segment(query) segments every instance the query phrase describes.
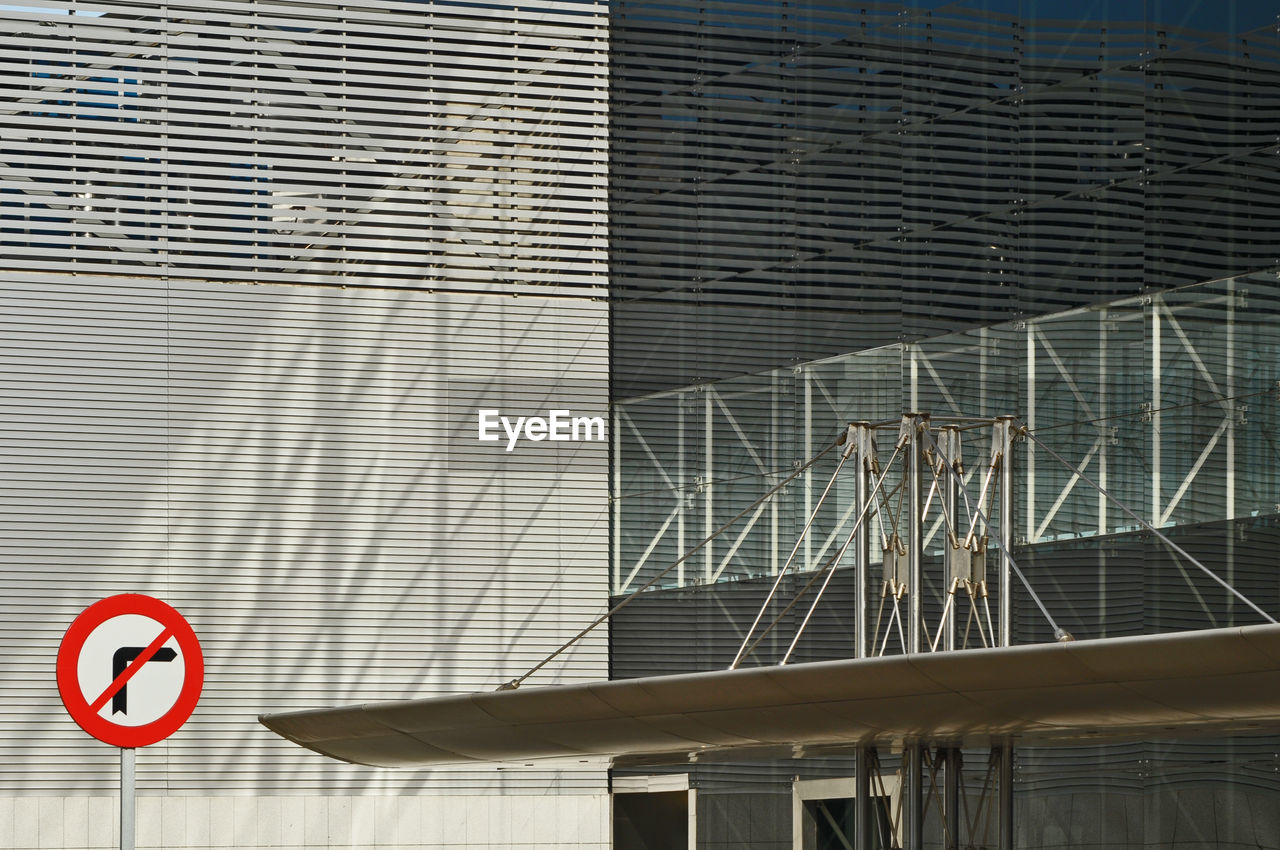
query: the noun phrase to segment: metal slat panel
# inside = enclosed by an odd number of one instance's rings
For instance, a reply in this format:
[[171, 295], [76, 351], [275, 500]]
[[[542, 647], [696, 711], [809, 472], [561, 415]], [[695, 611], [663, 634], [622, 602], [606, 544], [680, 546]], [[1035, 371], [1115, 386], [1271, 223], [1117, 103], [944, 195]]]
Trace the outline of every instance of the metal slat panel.
[[246, 282], [297, 282], [428, 287], [436, 290], [604, 293], [607, 34], [603, 5], [547, 2], [515, 10], [407, 4], [351, 9], [336, 4], [280, 5], [246, 2], [153, 6], [110, 2], [95, 5], [94, 14], [69, 14], [56, 5], [0, 9], [6, 53], [0, 76], [17, 97], [6, 106], [5, 178], [10, 270], [128, 273]]
[[[604, 776], [597, 770], [511, 774], [459, 769], [382, 778], [374, 772], [337, 770], [257, 731], [252, 719], [263, 710], [321, 705], [365, 687], [388, 699], [490, 687], [525, 671], [603, 609], [607, 577], [607, 442], [522, 443], [514, 452], [476, 441], [476, 411], [483, 406], [530, 416], [556, 406], [602, 416], [607, 398], [607, 304], [594, 300], [191, 282], [11, 274], [0, 275], [6, 343], [0, 350], [0, 401], [0, 463], [6, 471], [0, 502], [9, 506], [0, 527], [0, 645], [9, 661], [0, 675], [0, 715], [13, 734], [0, 741], [0, 796], [110, 793], [116, 781], [114, 755], [76, 730], [61, 708], [47, 665], [68, 622], [90, 602], [119, 591], [149, 592], [165, 599], [189, 616], [203, 642], [208, 664], [206, 693], [190, 724], [139, 762], [142, 791], [175, 794], [340, 794], [378, 788], [387, 793], [481, 793], [501, 787], [512, 793], [600, 793]], [[603, 634], [567, 654], [548, 680], [590, 682], [607, 674], [607, 650]]]
[[866, 347], [1004, 320], [1012, 310], [1034, 313], [1271, 267], [1265, 234], [1276, 230], [1266, 158], [1275, 154], [1276, 31], [1270, 15], [1220, 21], [1203, 31], [1178, 26], [1159, 10], [1142, 20], [1058, 21], [956, 7], [790, 8], [784, 17], [714, 5], [659, 11], [643, 3], [621, 2], [614, 9], [611, 142], [613, 261], [617, 324], [628, 336], [615, 346], [615, 397], [622, 398]]

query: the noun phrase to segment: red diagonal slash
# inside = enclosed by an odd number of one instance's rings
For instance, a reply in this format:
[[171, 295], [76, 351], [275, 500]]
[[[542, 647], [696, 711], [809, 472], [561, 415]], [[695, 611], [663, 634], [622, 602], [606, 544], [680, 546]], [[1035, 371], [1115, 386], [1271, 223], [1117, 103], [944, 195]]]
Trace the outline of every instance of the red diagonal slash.
[[106, 689], [90, 706], [91, 712], [96, 713], [100, 711], [107, 702], [125, 686], [128, 682], [155, 654], [173, 634], [172, 629], [166, 626], [161, 632], [111, 683]]

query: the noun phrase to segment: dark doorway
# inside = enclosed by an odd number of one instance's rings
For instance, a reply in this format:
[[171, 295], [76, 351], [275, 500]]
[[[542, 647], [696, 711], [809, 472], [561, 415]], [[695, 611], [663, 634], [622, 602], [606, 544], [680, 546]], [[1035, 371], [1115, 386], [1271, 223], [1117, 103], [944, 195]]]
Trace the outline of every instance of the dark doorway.
[[638, 793], [614, 793], [613, 798], [613, 850], [688, 850], [688, 791], [681, 791]]
[[[855, 843], [856, 803], [852, 798], [809, 799], [803, 802], [804, 821], [801, 832], [802, 850], [852, 850]], [[889, 816], [889, 797], [872, 797], [871, 813], [874, 820], [870, 833], [870, 850], [879, 850], [892, 847], [892, 826]]]

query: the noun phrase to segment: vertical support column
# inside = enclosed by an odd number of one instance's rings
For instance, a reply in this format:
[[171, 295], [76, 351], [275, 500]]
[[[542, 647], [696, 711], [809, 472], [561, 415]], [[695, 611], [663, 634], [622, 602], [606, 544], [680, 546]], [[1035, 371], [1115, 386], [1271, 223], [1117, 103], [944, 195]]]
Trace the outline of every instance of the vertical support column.
[[[1034, 324], [1027, 322], [1026, 327], [1027, 331], [1026, 344], [1026, 399], [1025, 403], [1026, 415], [1025, 422], [1027, 427], [1033, 431], [1036, 427], [1036, 366], [1037, 362]], [[1034, 535], [1036, 530], [1035, 513], [1036, 491], [1034, 446], [1029, 444], [1024, 461], [1026, 472], [1025, 502], [1026, 506], [1026, 527], [1028, 531], [1028, 543], [1035, 543]]]
[[[949, 528], [959, 528], [957, 512], [957, 490], [956, 477], [945, 470], [940, 479], [942, 492], [941, 506], [946, 517], [941, 531], [946, 539], [943, 552], [950, 550], [951, 543]], [[949, 469], [954, 469], [962, 434], [957, 428], [948, 428], [947, 440], [938, 440], [939, 451], [944, 451], [939, 459]], [[953, 651], [956, 647], [958, 604], [955, 598], [956, 594], [952, 593], [951, 605], [944, 627], [942, 648], [946, 651]], [[954, 581], [944, 555], [944, 579], [947, 592], [951, 593]], [[946, 601], [944, 597], [944, 610], [946, 610]]]
[[[775, 373], [771, 379], [771, 403], [770, 442], [766, 454], [769, 470], [774, 471], [781, 469], [779, 461], [782, 455], [780, 447], [779, 408], [780, 403], [779, 376]], [[779, 544], [779, 505], [782, 494], [778, 493], [770, 499], [770, 575], [777, 576], [779, 568], [778, 552]], [[778, 474], [769, 476], [768, 482], [772, 487], [782, 476]]]
[[696, 788], [689, 788], [686, 793], [687, 818], [686, 823], [687, 841], [686, 850], [697, 850], [697, 827], [698, 793]]
[[916, 344], [909, 343], [906, 347], [909, 360], [909, 408], [913, 411], [918, 410], [919, 406], [918, 397], [919, 379], [918, 348]]
[[923, 809], [924, 797], [924, 786], [922, 749], [920, 743], [904, 743], [904, 772], [901, 789], [903, 828], [903, 850], [922, 850], [924, 842], [923, 837], [924, 813]]
[[[686, 408], [688, 400], [685, 391], [678, 391], [675, 396], [677, 407], [677, 442], [676, 481], [678, 489], [676, 496], [679, 501], [677, 520], [677, 552], [682, 556], [688, 549], [686, 541], [686, 507], [692, 503], [692, 494], [687, 493], [684, 488], [688, 486], [685, 457], [686, 421]], [[677, 568], [677, 585], [681, 587], [685, 586], [685, 563], [681, 562]]]
[[713, 407], [710, 388], [704, 385], [701, 389], [704, 397], [704, 484], [703, 488], [704, 498], [704, 538], [707, 542], [704, 548], [704, 576], [703, 583], [709, 584], [714, 574], [714, 563], [713, 559], [714, 541], [710, 540], [714, 529], [712, 482], [713, 468], [713, 436], [714, 430]]
[[1011, 549], [1016, 538], [1013, 532], [1014, 510], [1013, 417], [1000, 417], [996, 426], [999, 430], [1000, 444], [1000, 478], [999, 521], [1001, 554], [999, 582], [999, 646], [1012, 646], [1012, 614]]
[[613, 478], [612, 485], [613, 499], [612, 546], [613, 576], [612, 593], [621, 592], [621, 487], [621, 461], [620, 438], [621, 430], [619, 410], [615, 403], [612, 414], [612, 470]]
[[872, 830], [874, 826], [874, 814], [871, 800], [872, 792], [871, 773], [874, 761], [874, 749], [860, 744], [856, 749], [855, 800], [855, 823], [854, 850], [871, 850], [875, 845]]
[[986, 326], [978, 329], [979, 347], [979, 367], [978, 416], [987, 416], [988, 397], [989, 350], [991, 345], [990, 332]]
[[1108, 490], [1108, 466], [1109, 444], [1105, 424], [1108, 420], [1110, 389], [1107, 384], [1109, 378], [1107, 361], [1108, 347], [1108, 333], [1107, 308], [1099, 309], [1098, 332], [1099, 336], [1097, 377], [1099, 390], [1097, 400], [1097, 415], [1099, 419], [1099, 449], [1097, 457], [1097, 478], [1100, 489], [1097, 495], [1098, 503], [1098, 523], [1097, 534], [1102, 535], [1108, 534], [1108, 501], [1104, 491]]
[[[1099, 310], [1098, 331], [1098, 365], [1097, 378], [1099, 390], [1097, 397], [1097, 406], [1099, 451], [1097, 457], [1097, 479], [1101, 489], [1097, 494], [1097, 534], [1102, 535], [1108, 534], [1108, 500], [1105, 493], [1109, 488], [1108, 476], [1109, 466], [1109, 421], [1108, 414], [1111, 389], [1108, 385], [1109, 377], [1107, 359], [1109, 344], [1109, 331], [1108, 310], [1104, 307]], [[1101, 630], [1100, 636], [1106, 636], [1108, 620], [1107, 614], [1108, 596], [1108, 565], [1105, 546], [1098, 549], [1099, 569], [1097, 580]]]
[[1013, 749], [1011, 740], [1006, 740], [999, 746], [998, 795], [998, 850], [1013, 850], [1014, 844], [1013, 787]]
[[[804, 367], [804, 448], [803, 457], [806, 462], [813, 457], [813, 449], [812, 430], [813, 426], [812, 391], [812, 376], [810, 368]], [[809, 517], [812, 512], [812, 466], [804, 472], [804, 516]], [[811, 543], [811, 535], [806, 535], [803, 545], [804, 559], [804, 568], [806, 572], [813, 570]]]
[[[869, 576], [869, 542], [870, 510], [857, 530], [854, 543], [855, 563], [855, 658], [862, 658], [868, 656], [867, 599]], [[867, 505], [869, 492], [868, 477], [871, 473], [872, 459], [869, 455], [871, 446], [870, 424], [866, 422], [854, 423], [853, 434], [858, 441], [855, 457], [855, 500], [853, 517], [860, 516]]]
[[960, 784], [962, 765], [962, 752], [957, 746], [945, 749], [944, 776], [944, 813], [947, 840], [943, 850], [955, 850], [966, 845], [960, 834]]
[[922, 562], [921, 553], [923, 540], [921, 468], [924, 462], [922, 440], [922, 431], [927, 425], [927, 418], [919, 413], [910, 413], [910, 439], [905, 473], [907, 477], [907, 509], [909, 517], [908, 564], [909, 579], [907, 592], [909, 619], [907, 634], [908, 646], [904, 649], [908, 653], [919, 653], [922, 647]]
[[[1235, 432], [1238, 419], [1236, 403], [1234, 399], [1235, 343], [1235, 313], [1236, 297], [1234, 279], [1227, 281], [1227, 298], [1225, 340], [1225, 369], [1223, 393], [1227, 401], [1225, 414], [1228, 418], [1225, 436], [1225, 520], [1233, 520], [1236, 511], [1235, 502], [1236, 475], [1235, 460]], [[1235, 558], [1235, 533], [1229, 532], [1226, 539], [1225, 556], [1225, 581], [1234, 588], [1236, 579]], [[1226, 601], [1228, 625], [1235, 625], [1235, 596], [1227, 592]]]
[[135, 844], [136, 792], [136, 749], [124, 747], [120, 749], [120, 850], [134, 850]]
[[[1235, 457], [1235, 432], [1238, 419], [1234, 400], [1235, 346], [1235, 312], [1236, 298], [1234, 280], [1227, 280], [1227, 303], [1225, 337], [1225, 371], [1223, 392], [1228, 401], [1228, 423], [1225, 435], [1226, 439], [1226, 460], [1225, 519], [1233, 519], [1235, 514], [1235, 488], [1236, 480]], [[1233, 565], [1229, 563], [1227, 569], [1232, 570]]]
[[1161, 460], [1161, 375], [1162, 363], [1161, 338], [1160, 300], [1153, 300], [1151, 306], [1151, 339], [1152, 359], [1151, 366], [1152, 384], [1151, 419], [1152, 437], [1151, 441], [1152, 451], [1151, 463], [1152, 475], [1152, 513], [1150, 521], [1153, 526], [1158, 528], [1162, 525], [1161, 510], [1161, 481], [1162, 477]]

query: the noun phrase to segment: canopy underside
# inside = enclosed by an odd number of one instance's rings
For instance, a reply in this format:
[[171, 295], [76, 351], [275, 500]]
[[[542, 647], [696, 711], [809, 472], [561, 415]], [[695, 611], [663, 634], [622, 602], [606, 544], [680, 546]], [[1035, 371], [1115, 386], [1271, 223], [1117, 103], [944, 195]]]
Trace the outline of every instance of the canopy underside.
[[1280, 624], [1170, 634], [799, 664], [469, 694], [265, 715], [259, 721], [285, 738], [335, 759], [376, 766], [418, 766], [594, 758], [643, 759], [659, 756], [691, 758], [744, 749], [814, 749], [905, 740], [969, 743], [1009, 737], [1044, 743], [1078, 743], [1108, 738], [1166, 738], [1215, 731], [1241, 731], [1280, 726]]

